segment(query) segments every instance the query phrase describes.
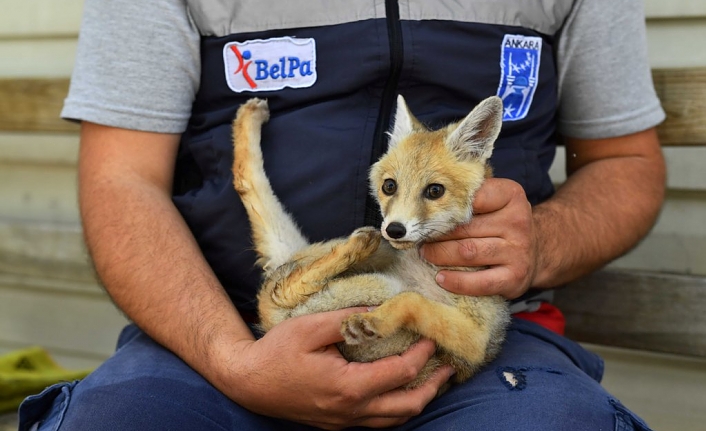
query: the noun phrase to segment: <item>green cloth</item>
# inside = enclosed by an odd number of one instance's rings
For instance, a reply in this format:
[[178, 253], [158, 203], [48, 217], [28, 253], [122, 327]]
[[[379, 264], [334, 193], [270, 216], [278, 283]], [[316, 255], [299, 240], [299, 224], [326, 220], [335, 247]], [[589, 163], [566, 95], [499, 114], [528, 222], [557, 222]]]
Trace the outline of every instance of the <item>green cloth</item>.
[[0, 413], [16, 410], [25, 397], [41, 392], [45, 388], [56, 383], [80, 379], [86, 376], [91, 370], [70, 371], [60, 367], [42, 347], [31, 347], [0, 356]]

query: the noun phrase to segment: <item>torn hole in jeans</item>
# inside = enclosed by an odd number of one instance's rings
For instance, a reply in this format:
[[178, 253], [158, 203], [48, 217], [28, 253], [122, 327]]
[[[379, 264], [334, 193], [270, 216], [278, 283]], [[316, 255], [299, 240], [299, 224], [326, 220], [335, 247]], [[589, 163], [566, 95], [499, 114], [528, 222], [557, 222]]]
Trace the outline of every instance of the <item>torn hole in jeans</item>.
[[526, 373], [529, 371], [536, 371], [545, 372], [553, 374], [562, 374], [561, 372], [549, 368], [533, 367], [499, 367], [496, 371], [499, 378], [504, 385], [510, 390], [524, 390], [527, 386], [527, 377]]

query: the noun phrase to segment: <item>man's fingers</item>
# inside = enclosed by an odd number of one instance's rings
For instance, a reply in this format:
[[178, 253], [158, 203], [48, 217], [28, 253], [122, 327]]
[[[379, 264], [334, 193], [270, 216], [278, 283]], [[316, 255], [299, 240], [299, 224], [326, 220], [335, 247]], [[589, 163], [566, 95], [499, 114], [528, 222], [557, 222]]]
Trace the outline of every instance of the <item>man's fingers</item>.
[[497, 211], [506, 206], [512, 201], [517, 198], [521, 198], [526, 201], [526, 196], [524, 190], [520, 184], [512, 180], [500, 178], [488, 178], [481, 187], [474, 197], [473, 204], [473, 210], [475, 214], [483, 214]]
[[376, 417], [384, 411], [385, 416], [392, 416], [406, 418], [419, 415], [429, 402], [431, 402], [437, 395], [441, 387], [445, 385], [454, 374], [454, 370], [449, 366], [445, 366], [440, 368], [422, 385], [416, 388], [407, 390], [401, 389], [394, 390], [383, 394], [372, 401], [366, 409], [366, 413], [372, 417]]
[[301, 326], [297, 330], [302, 336], [303, 347], [312, 350], [317, 350], [321, 348], [344, 340], [340, 330], [342, 321], [351, 314], [368, 311], [366, 307], [356, 307], [296, 317], [282, 323]]
[[[421, 340], [402, 354], [388, 357], [369, 363], [348, 363], [337, 379], [337, 385], [342, 389], [328, 399], [330, 411], [339, 411], [331, 422], [315, 424], [320, 428], [329, 429], [340, 429], [339, 424], [387, 427], [402, 424], [423, 408], [430, 399], [428, 393], [434, 393], [433, 389], [413, 394], [399, 387], [413, 381], [435, 351], [435, 344], [429, 340]], [[380, 399], [388, 398], [388, 393], [397, 393], [393, 402], [381, 403]], [[428, 384], [434, 385], [436, 380]], [[394, 408], [389, 411], [388, 406]]]
[[395, 355], [383, 358], [370, 363], [350, 363], [349, 372], [358, 383], [361, 391], [379, 395], [399, 388], [413, 381], [434, 353], [436, 349], [435, 343], [427, 339], [422, 339], [400, 355]]
[[426, 244], [420, 249], [420, 253], [423, 259], [433, 264], [441, 266], [480, 267], [500, 264], [503, 261], [502, 256], [508, 246], [507, 241], [503, 239], [494, 237], [484, 237], [482, 238], [470, 238], [432, 243]]
[[513, 299], [521, 296], [523, 291], [521, 283], [510, 284], [510, 281], [516, 280], [512, 276], [510, 267], [504, 266], [498, 266], [491, 268], [475, 272], [444, 270], [438, 272], [436, 279], [437, 283], [443, 288], [453, 293], [464, 295], [479, 296], [496, 295], [500, 294], [509, 299]]

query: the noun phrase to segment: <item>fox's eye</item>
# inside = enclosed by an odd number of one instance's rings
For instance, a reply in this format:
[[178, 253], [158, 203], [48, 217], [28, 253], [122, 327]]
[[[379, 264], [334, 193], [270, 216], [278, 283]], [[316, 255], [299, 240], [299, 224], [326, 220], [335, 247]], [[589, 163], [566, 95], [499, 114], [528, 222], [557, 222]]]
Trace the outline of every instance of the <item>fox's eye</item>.
[[384, 194], [389, 196], [394, 194], [395, 193], [397, 189], [397, 185], [395, 181], [391, 179], [386, 179], [383, 184], [382, 187], [382, 191]]
[[425, 189], [424, 196], [428, 199], [434, 200], [439, 198], [443, 196], [445, 192], [444, 186], [440, 184], [431, 184]]

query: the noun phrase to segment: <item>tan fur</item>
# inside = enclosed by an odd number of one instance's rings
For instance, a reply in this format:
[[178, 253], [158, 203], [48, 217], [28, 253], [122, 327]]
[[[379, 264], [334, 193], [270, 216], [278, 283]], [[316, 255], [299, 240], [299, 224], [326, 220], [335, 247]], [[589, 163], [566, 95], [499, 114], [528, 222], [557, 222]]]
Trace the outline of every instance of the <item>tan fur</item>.
[[[265, 278], [258, 296], [258, 309], [262, 328], [266, 331], [287, 318], [355, 306], [377, 306], [372, 311], [352, 315], [343, 322], [341, 331], [345, 341], [338, 347], [348, 360], [366, 362], [403, 352], [422, 336], [434, 340], [438, 347], [437, 354], [409, 387], [419, 386], [442, 364], [452, 364], [457, 371], [455, 381], [465, 381], [499, 352], [509, 320], [507, 305], [501, 297], [471, 297], [452, 294], [435, 284], [437, 268], [420, 260], [417, 246], [470, 220], [473, 196], [491, 170], [486, 163], [499, 130], [502, 105], [498, 100], [485, 101], [464, 120], [437, 131], [428, 131], [416, 120], [400, 97], [389, 151], [371, 170], [371, 186], [384, 215], [383, 232], [370, 227], [357, 229], [348, 237], [310, 245], [275, 196], [264, 172], [260, 144], [260, 127], [269, 118], [266, 102], [254, 98], [241, 107], [234, 122], [234, 186], [244, 204], [252, 226], [253, 240]], [[409, 238], [390, 239], [384, 230], [392, 222], [407, 224]], [[432, 200], [422, 197], [428, 184], [443, 184], [447, 192], [440, 198]], [[385, 179], [395, 179], [399, 191], [390, 197], [380, 191]]]

